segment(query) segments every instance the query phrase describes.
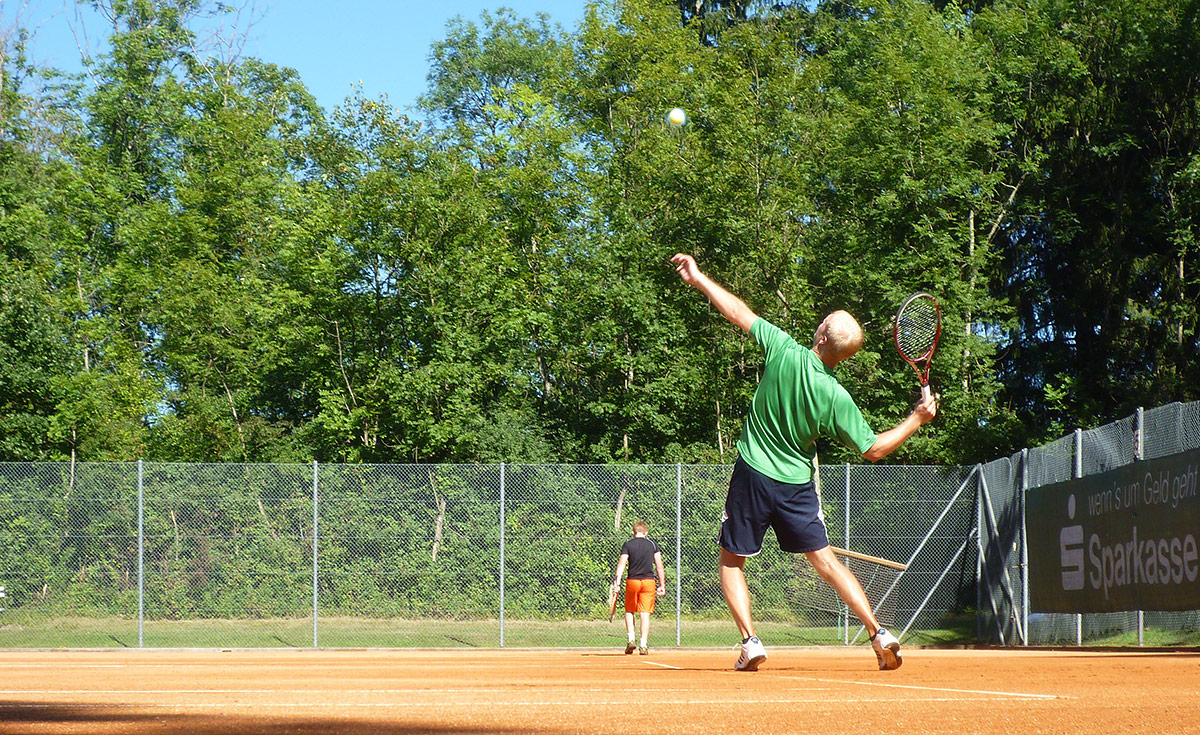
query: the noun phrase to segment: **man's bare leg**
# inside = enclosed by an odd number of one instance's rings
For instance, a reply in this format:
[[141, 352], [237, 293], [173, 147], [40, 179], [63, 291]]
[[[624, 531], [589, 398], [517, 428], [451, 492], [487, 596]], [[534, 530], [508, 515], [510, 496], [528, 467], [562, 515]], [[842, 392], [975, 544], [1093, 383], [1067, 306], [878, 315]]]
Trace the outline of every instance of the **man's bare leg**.
[[860, 619], [870, 635], [872, 647], [876, 654], [880, 669], [891, 670], [899, 668], [902, 663], [899, 641], [889, 632], [879, 633], [883, 630], [874, 616], [864, 591], [854, 574], [838, 560], [830, 547], [826, 547], [820, 550], [805, 554], [819, 575], [833, 587], [852, 612]]
[[744, 640], [755, 635], [751, 616], [749, 592], [743, 569], [745, 558], [721, 548], [719, 559], [720, 582], [725, 601]]
[[723, 595], [742, 636], [741, 653], [734, 667], [738, 671], [757, 671], [759, 666], [767, 657], [765, 649], [754, 633], [750, 610], [750, 596], [743, 570], [745, 559], [722, 548], [720, 552], [720, 578]]
[[869, 636], [873, 636], [880, 627], [871, 609], [863, 588], [852, 572], [839, 561], [829, 546], [805, 555], [819, 576], [832, 586], [849, 608], [860, 620], [866, 628]]

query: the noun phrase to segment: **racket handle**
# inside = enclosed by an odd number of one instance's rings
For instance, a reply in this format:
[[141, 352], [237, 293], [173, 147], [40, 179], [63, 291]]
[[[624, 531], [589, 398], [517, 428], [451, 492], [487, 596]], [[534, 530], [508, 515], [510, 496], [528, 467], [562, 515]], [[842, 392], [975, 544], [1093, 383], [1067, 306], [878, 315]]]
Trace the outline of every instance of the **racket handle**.
[[928, 401], [931, 397], [931, 391], [930, 387], [927, 383], [922, 385], [921, 390], [922, 400], [923, 402]]

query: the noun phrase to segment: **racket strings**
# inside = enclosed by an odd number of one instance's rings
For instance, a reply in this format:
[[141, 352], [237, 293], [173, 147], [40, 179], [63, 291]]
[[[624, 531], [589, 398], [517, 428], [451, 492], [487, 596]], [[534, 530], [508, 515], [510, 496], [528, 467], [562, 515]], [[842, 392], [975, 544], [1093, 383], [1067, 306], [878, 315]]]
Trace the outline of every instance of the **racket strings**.
[[909, 302], [897, 317], [896, 330], [897, 347], [906, 358], [912, 360], [920, 359], [933, 348], [938, 333], [939, 323], [937, 308], [930, 298], [919, 298]]

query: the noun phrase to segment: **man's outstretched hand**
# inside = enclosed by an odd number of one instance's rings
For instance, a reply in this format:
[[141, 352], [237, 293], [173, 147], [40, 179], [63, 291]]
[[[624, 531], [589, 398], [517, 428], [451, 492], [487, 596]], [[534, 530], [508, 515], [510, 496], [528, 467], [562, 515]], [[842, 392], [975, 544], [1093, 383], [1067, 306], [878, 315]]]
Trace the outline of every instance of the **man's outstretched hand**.
[[674, 255], [670, 261], [676, 265], [676, 271], [684, 282], [690, 285], [697, 286], [702, 275], [697, 265], [695, 260], [691, 255], [681, 253]]

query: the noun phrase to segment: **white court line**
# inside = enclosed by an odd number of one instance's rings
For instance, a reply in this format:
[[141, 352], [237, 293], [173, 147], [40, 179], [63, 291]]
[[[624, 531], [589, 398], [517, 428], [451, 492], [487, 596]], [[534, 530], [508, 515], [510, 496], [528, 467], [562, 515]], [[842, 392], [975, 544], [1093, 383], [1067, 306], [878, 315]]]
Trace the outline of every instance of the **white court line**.
[[[56, 689], [0, 690], [0, 696], [63, 695], [114, 695], [213, 694], [272, 695], [304, 693], [345, 694], [439, 695], [465, 693], [500, 693], [504, 688], [482, 689], [478, 687], [454, 688], [355, 689], [351, 690], [335, 689], [156, 689]], [[1075, 696], [989, 690], [962, 689], [930, 686], [844, 680], [784, 675], [774, 675], [769, 678], [843, 685], [854, 685], [969, 695], [978, 698], [1009, 698], [1042, 700], [1075, 699]], [[569, 687], [573, 692], [609, 692], [608, 687], [589, 688]], [[673, 670], [682, 670], [680, 667], [649, 661], [641, 663]], [[656, 688], [656, 692], [687, 692], [693, 690], [685, 688]], [[951, 701], [957, 698], [946, 698]], [[878, 701], [871, 699], [863, 701]]]
[[[523, 701], [427, 702], [373, 702], [359, 703], [337, 702], [279, 702], [261, 703], [227, 702], [211, 703], [201, 702], [132, 704], [128, 703], [5, 703], [4, 707], [36, 710], [65, 708], [154, 709], [228, 708], [283, 709], [355, 709], [364, 708], [419, 709], [423, 708], [443, 710], [448, 707], [464, 708], [531, 707], [620, 707], [628, 704], [628, 698], [610, 701], [576, 700], [548, 701], [544, 699]], [[835, 703], [828, 698], [785, 698], [749, 699], [739, 697], [722, 699], [655, 699], [655, 706], [708, 706], [788, 704], [803, 705], [842, 704], [874, 704], [893, 701], [879, 698], [838, 698]], [[962, 702], [995, 702], [995, 697], [933, 697], [910, 701], [955, 703]]]
[[90, 668], [180, 668], [200, 666], [213, 666], [218, 664], [142, 664], [135, 662], [107, 664], [83, 664], [61, 661], [50, 661], [43, 663], [2, 663], [3, 668], [7, 669], [22, 668], [34, 668], [58, 670], [63, 669]]
[[[495, 694], [505, 692], [503, 688], [470, 687], [465, 688], [411, 689], [192, 689], [48, 689], [0, 690], [0, 696], [39, 695], [74, 695], [89, 694], [122, 695], [144, 694], [148, 695], [177, 694], [316, 694], [387, 694], [410, 695], [416, 694], [435, 695], [471, 693], [482, 693]], [[569, 690], [573, 692], [611, 692], [611, 687], [583, 688], [565, 685], [556, 688]], [[655, 692], [694, 692], [694, 688], [683, 687], [669, 688], [656, 688]], [[518, 685], [510, 688], [524, 691], [526, 687]], [[538, 687], [544, 691], [556, 687]]]
[[1044, 700], [1065, 699], [1075, 699], [1075, 696], [1018, 692], [1012, 692], [988, 690], [960, 689], [944, 687], [872, 682], [857, 680], [839, 680], [814, 677], [807, 677], [780, 675], [771, 678], [791, 679], [801, 681], [813, 681], [825, 683], [829, 683], [926, 691], [947, 692], [995, 697]]
[[[942, 687], [848, 680], [843, 680], [785, 675], [771, 675], [771, 678], [844, 685], [855, 685], [924, 691], [946, 692], [987, 697], [1045, 700], [1078, 698], [1074, 696], [988, 690], [964, 689]], [[0, 696], [71, 694], [268, 694], [294, 693], [298, 690], [260, 689], [196, 689], [146, 690], [136, 689], [122, 690], [100, 689], [45, 690], [0, 690]], [[369, 694], [439, 694], [481, 691], [479, 687], [468, 688], [402, 689], [303, 690], [307, 692]], [[684, 668], [656, 662], [646, 661], [640, 663], [673, 670], [682, 670]], [[587, 688], [569, 687], [574, 691], [610, 691], [606, 688]], [[691, 691], [687, 688], [672, 689], [655, 689], [660, 692], [675, 691]], [[742, 676], [744, 672], [731, 672]]]
[[675, 670], [682, 670], [684, 668], [656, 662], [648, 661], [642, 662], [643, 663], [649, 665], [656, 666], [668, 669]]
[[[317, 664], [324, 670], [360, 669], [364, 666], [405, 663], [402, 661], [368, 661], [364, 664], [350, 663], [335, 663], [311, 660], [301, 661], [264, 661], [242, 662], [235, 659], [224, 661], [184, 662], [167, 664], [147, 663], [132, 661], [113, 663], [76, 663], [58, 660], [43, 662], [4, 662], [0, 658], [0, 669], [44, 669], [56, 671], [79, 669], [169, 669], [210, 668], [227, 665], [251, 666], [273, 671], [292, 669], [308, 669]], [[472, 670], [508, 670], [512, 665], [509, 661], [493, 664], [471, 664]], [[461, 669], [460, 662], [425, 662], [421, 664], [424, 668], [443, 669]], [[591, 662], [555, 664], [555, 668], [588, 669], [595, 668], [596, 664]]]

